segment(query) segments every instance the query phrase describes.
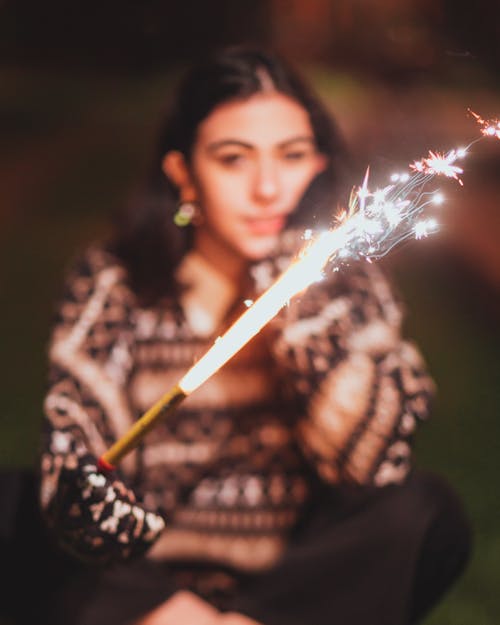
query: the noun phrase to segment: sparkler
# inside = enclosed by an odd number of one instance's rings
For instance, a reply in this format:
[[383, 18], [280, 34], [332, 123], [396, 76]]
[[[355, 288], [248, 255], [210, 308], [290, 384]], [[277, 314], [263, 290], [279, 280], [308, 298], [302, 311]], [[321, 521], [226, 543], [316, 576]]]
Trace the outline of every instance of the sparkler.
[[463, 169], [455, 164], [456, 160], [461, 157], [462, 151], [452, 150], [445, 155], [435, 152], [429, 151], [429, 156], [413, 163], [410, 166], [411, 169], [417, 172], [433, 175], [443, 175], [447, 177], [453, 178], [458, 181], [460, 185], [464, 185], [457, 175], [463, 173]]
[[469, 113], [474, 117], [481, 128], [481, 132], [484, 136], [489, 137], [494, 137], [500, 140], [500, 120], [496, 119], [488, 120], [483, 119], [482, 117], [470, 109], [468, 109]]
[[[464, 170], [456, 163], [467, 155], [467, 148], [458, 148], [445, 154], [429, 151], [429, 155], [409, 165], [409, 171], [392, 174], [389, 184], [372, 192], [368, 188], [369, 172], [368, 168], [361, 186], [352, 191], [347, 207], [337, 219], [336, 227], [313, 236], [311, 229], [304, 233], [305, 244], [295, 261], [254, 303], [248, 302], [249, 307], [184, 376], [181, 380], [148, 410], [123, 437], [107, 450], [99, 460], [99, 467], [106, 472], [113, 470], [121, 458], [137, 446], [146, 433], [152, 429], [159, 419], [171, 414], [184, 399], [217, 371], [269, 322], [291, 298], [322, 278], [325, 265], [332, 265], [336, 270], [349, 260], [364, 258], [370, 262], [384, 256], [397, 245], [410, 238], [421, 239], [438, 230], [438, 220], [434, 217], [419, 219], [429, 205], [440, 206], [445, 199], [439, 191], [426, 191], [428, 183], [438, 175], [453, 179], [462, 185], [459, 176]], [[487, 121], [470, 111], [480, 126], [483, 135], [500, 138], [500, 121]]]

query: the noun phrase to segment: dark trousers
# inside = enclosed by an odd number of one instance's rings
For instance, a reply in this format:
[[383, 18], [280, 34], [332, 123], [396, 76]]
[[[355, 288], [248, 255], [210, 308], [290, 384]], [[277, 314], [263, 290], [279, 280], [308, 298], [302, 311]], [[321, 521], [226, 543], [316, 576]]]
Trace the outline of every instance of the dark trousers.
[[[208, 597], [222, 609], [239, 611], [267, 625], [410, 625], [421, 621], [461, 574], [467, 562], [471, 547], [470, 525], [458, 497], [444, 480], [433, 475], [416, 472], [402, 485], [379, 488], [352, 487], [339, 489], [318, 485], [311, 505], [305, 512], [280, 562], [269, 571], [255, 575], [236, 575], [237, 587], [224, 595]], [[103, 570], [77, 567], [67, 558], [57, 558], [43, 540], [43, 532], [29, 529], [36, 515], [31, 497], [25, 496], [30, 505], [21, 509], [18, 541], [8, 541], [12, 556], [9, 567], [11, 586], [3, 599], [10, 598], [12, 623], [23, 625], [35, 623], [42, 625], [128, 625], [164, 601], [183, 585], [177, 581], [195, 571], [200, 575], [214, 568], [198, 564], [173, 566], [156, 564], [144, 559]], [[33, 495], [31, 484], [27, 494]]]
[[415, 473], [402, 485], [379, 489], [365, 488], [338, 490], [324, 488], [318, 495], [280, 563], [272, 570], [249, 582], [235, 603], [234, 608], [268, 625], [407, 625], [421, 622], [463, 571], [471, 551], [471, 528], [459, 499], [445, 481], [431, 474]]

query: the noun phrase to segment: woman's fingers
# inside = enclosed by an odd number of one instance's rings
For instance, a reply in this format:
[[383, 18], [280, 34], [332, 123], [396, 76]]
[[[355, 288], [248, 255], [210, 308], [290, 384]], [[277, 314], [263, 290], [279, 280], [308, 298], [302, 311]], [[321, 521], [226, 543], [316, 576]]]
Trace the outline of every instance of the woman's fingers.
[[134, 625], [217, 625], [219, 613], [218, 610], [193, 593], [186, 591], [178, 591], [177, 593], [143, 618]]

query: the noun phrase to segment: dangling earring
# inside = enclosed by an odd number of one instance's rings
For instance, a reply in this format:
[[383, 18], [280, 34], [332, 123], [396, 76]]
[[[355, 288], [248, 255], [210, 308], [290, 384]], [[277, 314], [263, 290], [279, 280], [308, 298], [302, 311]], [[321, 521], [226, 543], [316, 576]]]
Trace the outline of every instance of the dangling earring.
[[181, 201], [178, 206], [177, 212], [175, 214], [173, 219], [175, 224], [180, 227], [184, 227], [190, 224], [197, 225], [201, 223], [202, 216], [198, 204], [192, 201]]

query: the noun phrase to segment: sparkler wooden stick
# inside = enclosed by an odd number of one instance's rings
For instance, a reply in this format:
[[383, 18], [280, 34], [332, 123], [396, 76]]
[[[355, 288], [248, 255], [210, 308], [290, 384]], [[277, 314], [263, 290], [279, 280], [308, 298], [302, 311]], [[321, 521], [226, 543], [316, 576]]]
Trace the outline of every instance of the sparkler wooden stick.
[[127, 433], [112, 445], [101, 457], [98, 462], [99, 468], [105, 472], [111, 472], [123, 457], [138, 445], [147, 432], [151, 430], [160, 419], [174, 412], [177, 407], [187, 396], [220, 368], [274, 317], [290, 298], [318, 279], [322, 268], [330, 256], [333, 241], [340, 242], [339, 234], [343, 228], [339, 228], [336, 232], [329, 232], [327, 237], [320, 237], [307, 255], [291, 265], [257, 301], [244, 313], [236, 321], [212, 346], [205, 354], [185, 375], [180, 381], [148, 410], [131, 428]]
[[98, 462], [98, 467], [105, 472], [110, 472], [114, 470], [118, 462], [137, 445], [147, 432], [151, 430], [159, 420], [174, 412], [177, 407], [184, 399], [188, 395], [176, 384], [150, 408], [132, 427], [127, 433], [112, 445], [100, 458]]

